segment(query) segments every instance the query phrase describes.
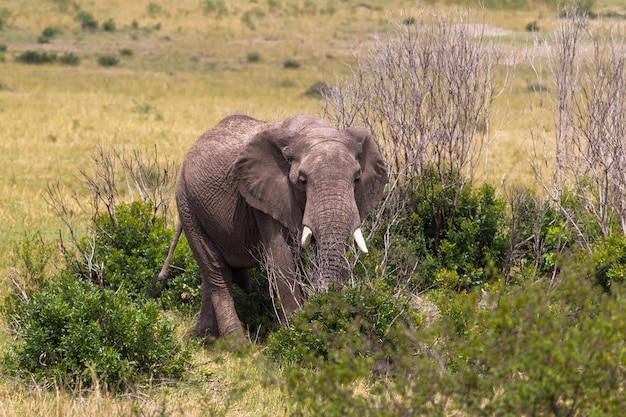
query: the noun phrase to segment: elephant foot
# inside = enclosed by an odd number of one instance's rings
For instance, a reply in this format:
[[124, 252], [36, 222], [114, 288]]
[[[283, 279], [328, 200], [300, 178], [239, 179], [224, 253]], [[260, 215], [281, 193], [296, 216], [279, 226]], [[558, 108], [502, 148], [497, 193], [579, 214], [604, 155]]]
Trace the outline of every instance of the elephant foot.
[[203, 331], [198, 327], [196, 330], [196, 336], [201, 339], [202, 345], [205, 347], [209, 347], [217, 345], [225, 346], [228, 350], [237, 351], [246, 348], [250, 343], [249, 339], [242, 330], [236, 331], [225, 335], [219, 336], [213, 332], [208, 332], [208, 330]]

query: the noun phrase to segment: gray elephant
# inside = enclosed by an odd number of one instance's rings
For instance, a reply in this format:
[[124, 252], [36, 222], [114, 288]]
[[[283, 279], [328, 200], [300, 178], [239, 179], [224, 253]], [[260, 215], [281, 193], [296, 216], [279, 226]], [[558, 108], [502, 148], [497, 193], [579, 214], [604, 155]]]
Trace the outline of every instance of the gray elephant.
[[263, 122], [241, 114], [226, 118], [200, 136], [185, 158], [176, 189], [176, 198], [180, 221], [170, 252], [161, 272], [155, 276], [162, 288], [166, 279], [170, 260], [182, 228], [203, 276], [201, 309], [196, 331], [199, 337], [243, 336], [242, 327], [238, 318], [231, 293], [232, 283], [237, 284], [247, 291], [250, 286], [245, 270], [257, 266], [263, 259], [276, 282], [282, 322], [301, 305], [302, 294], [296, 279], [296, 253], [299, 245], [307, 246], [313, 237], [315, 244], [315, 288], [324, 289], [331, 285], [340, 286], [345, 279], [346, 268], [345, 253], [347, 240], [351, 235], [362, 252], [368, 252], [359, 227], [367, 214], [380, 201], [387, 178], [387, 171], [373, 136], [366, 128], [355, 127], [340, 131], [320, 119], [298, 114], [282, 121]]

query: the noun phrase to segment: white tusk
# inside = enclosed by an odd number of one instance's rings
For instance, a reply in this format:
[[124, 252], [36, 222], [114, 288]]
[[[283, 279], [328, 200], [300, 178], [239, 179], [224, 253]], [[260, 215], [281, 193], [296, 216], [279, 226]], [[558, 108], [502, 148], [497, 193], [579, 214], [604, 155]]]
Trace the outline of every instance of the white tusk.
[[310, 243], [312, 236], [313, 235], [311, 230], [308, 226], [304, 226], [302, 234], [301, 242], [301, 246], [304, 248], [308, 247]]
[[369, 253], [364, 239], [360, 228], [357, 228], [353, 234], [354, 240], [361, 252], [365, 253]]

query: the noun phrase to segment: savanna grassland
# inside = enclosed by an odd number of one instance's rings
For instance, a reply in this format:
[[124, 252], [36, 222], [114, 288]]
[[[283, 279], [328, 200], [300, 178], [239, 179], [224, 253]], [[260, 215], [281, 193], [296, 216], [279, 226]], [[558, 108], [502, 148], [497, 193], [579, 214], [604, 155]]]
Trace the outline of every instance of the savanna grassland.
[[[70, 192], [83, 186], [79, 169], [90, 170], [91, 158], [98, 146], [157, 151], [160, 158], [179, 163], [197, 136], [228, 114], [239, 112], [263, 119], [276, 119], [295, 113], [320, 114], [320, 99], [312, 88], [317, 82], [333, 83], [337, 77], [349, 77], [356, 51], [370, 48], [374, 35], [392, 32], [422, 6], [446, 11], [453, 7], [436, 2], [327, 0], [317, 1], [249, 0], [219, 1], [182, 0], [177, 2], [108, 0], [104, 1], [60, 0], [25, 1], [7, 0], [0, 4], [0, 127], [0, 296], [8, 292], [16, 243], [39, 231], [44, 240], [53, 241], [64, 226], [44, 199], [48, 185], [57, 181]], [[45, 389], [8, 379], [0, 381], [0, 415], [13, 416], [152, 415], [290, 415], [293, 410], [289, 397], [270, 380], [259, 348], [240, 356], [221, 349], [196, 349], [188, 383], [152, 387], [139, 392], [118, 396], [97, 391], [87, 394]], [[527, 62], [528, 55], [541, 55], [533, 45], [534, 36], [547, 36], [558, 21], [558, 11], [540, 5], [512, 10], [471, 10], [478, 23], [486, 25], [486, 38], [497, 44], [504, 57], [497, 71], [510, 74], [510, 81], [494, 103], [495, 134], [490, 138], [489, 163], [481, 169], [481, 177], [497, 187], [504, 180], [532, 186], [529, 131], [536, 121], [528, 107], [530, 86], [536, 83], [536, 72]], [[28, 51], [77, 57], [76, 65], [65, 64], [59, 59], [52, 63], [28, 64], [18, 58]], [[595, 1], [594, 12], [609, 11], [624, 15], [626, 8], [616, 0]], [[0, 350], [10, 336], [3, 318], [0, 328]], [[82, 13], [98, 21], [98, 28], [90, 28], [77, 17]], [[181, 335], [193, 326], [193, 319], [181, 322]], [[42, 39], [45, 28], [56, 28], [53, 35]], [[527, 31], [530, 22], [541, 29], [537, 32]], [[81, 212], [74, 213], [78, 225], [82, 221]]]

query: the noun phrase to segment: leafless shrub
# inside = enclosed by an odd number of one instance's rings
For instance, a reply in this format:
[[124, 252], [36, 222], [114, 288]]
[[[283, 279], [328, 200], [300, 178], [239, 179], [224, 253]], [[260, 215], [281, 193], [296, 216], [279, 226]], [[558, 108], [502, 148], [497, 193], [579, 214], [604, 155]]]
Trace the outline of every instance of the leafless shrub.
[[[534, 146], [534, 157], [533, 166], [537, 178], [550, 198], [559, 208], [576, 234], [581, 245], [590, 249], [590, 241], [597, 233], [590, 229], [597, 229], [602, 236], [610, 236], [615, 225], [621, 227], [622, 233], [626, 233], [626, 86], [626, 38], [624, 26], [611, 25], [600, 27], [589, 27], [586, 17], [578, 13], [568, 12], [559, 23], [552, 39], [542, 41], [548, 57], [548, 71], [552, 78], [554, 95], [552, 104], [553, 108], [555, 134], [553, 138], [547, 135], [550, 122], [542, 122], [531, 133]], [[541, 92], [537, 109], [545, 112], [546, 101], [545, 92]], [[541, 62], [533, 62], [537, 76], [541, 80], [543, 70]]]
[[161, 162], [156, 149], [144, 152], [135, 150], [129, 153], [123, 150], [98, 146], [92, 158], [92, 165], [89, 169], [79, 168], [83, 186], [80, 191], [68, 192], [58, 181], [48, 184], [45, 195], [46, 202], [56, 215], [64, 224], [69, 235], [70, 248], [67, 246], [62, 233], [59, 244], [62, 251], [74, 269], [93, 282], [102, 282], [102, 266], [94, 262], [93, 244], [88, 243], [93, 240], [93, 232], [88, 230], [83, 245], [80, 244], [81, 234], [80, 220], [91, 220], [91, 225], [97, 227], [96, 219], [103, 215], [109, 216], [113, 224], [117, 224], [115, 207], [122, 202], [140, 201], [151, 204], [155, 216], [160, 215], [167, 221], [170, 214], [170, 206], [173, 196], [172, 189], [177, 173], [177, 167], [170, 161]]
[[[376, 37], [373, 45], [364, 52], [357, 54], [357, 65], [353, 68], [351, 77], [341, 80], [324, 91], [324, 117], [340, 128], [357, 124], [367, 126], [376, 134], [384, 158], [389, 164], [390, 185], [384, 201], [373, 218], [370, 236], [386, 231], [387, 243], [391, 229], [407, 210], [416, 187], [454, 187], [459, 190], [461, 184], [472, 183], [488, 143], [496, 134], [490, 123], [491, 105], [506, 84], [506, 80], [500, 87], [496, 83], [496, 67], [502, 57], [495, 45], [484, 36], [484, 25], [471, 24], [469, 15], [454, 13], [441, 16], [423, 9], [419, 17], [411, 20], [411, 24], [399, 24], [395, 33]], [[441, 209], [433, 200], [431, 209], [438, 219]], [[413, 180], [427, 173], [433, 181], [420, 182]]]

